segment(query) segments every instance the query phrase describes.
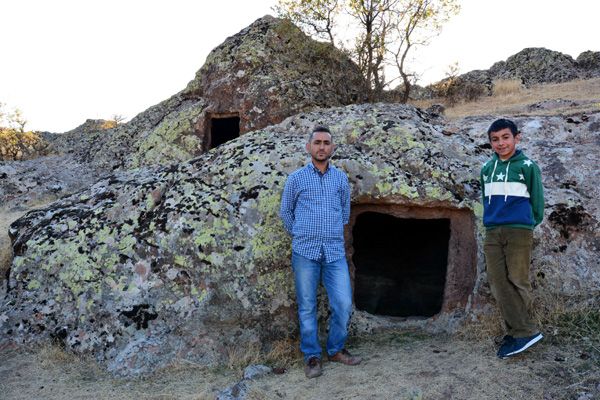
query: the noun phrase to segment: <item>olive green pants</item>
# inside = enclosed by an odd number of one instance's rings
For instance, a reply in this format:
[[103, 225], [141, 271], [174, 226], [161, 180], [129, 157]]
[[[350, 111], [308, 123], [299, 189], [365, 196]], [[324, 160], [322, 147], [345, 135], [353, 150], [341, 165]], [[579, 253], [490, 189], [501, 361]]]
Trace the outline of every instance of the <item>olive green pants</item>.
[[486, 231], [484, 246], [487, 268], [487, 273], [492, 293], [496, 300], [507, 329], [507, 334], [516, 337], [531, 336], [539, 331], [531, 318], [532, 296], [532, 290], [529, 278], [529, 274], [533, 234], [533, 230], [504, 227], [497, 227]]

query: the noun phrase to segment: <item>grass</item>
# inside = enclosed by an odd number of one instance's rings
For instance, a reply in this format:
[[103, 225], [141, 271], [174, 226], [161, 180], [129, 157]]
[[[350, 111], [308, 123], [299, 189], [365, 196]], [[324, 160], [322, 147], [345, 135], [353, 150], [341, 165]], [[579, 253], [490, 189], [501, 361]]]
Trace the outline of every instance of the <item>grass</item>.
[[497, 80], [493, 82], [493, 96], [507, 96], [511, 95], [520, 94], [524, 92], [524, 88], [520, 80], [514, 79], [509, 80]]
[[[578, 80], [557, 84], [550, 84], [536, 85], [530, 88], [521, 87], [520, 82], [512, 80], [495, 82], [494, 92], [492, 96], [484, 96], [469, 102], [461, 102], [451, 106], [442, 98], [414, 101], [413, 105], [424, 109], [434, 104], [443, 104], [447, 106], [445, 114], [448, 119], [453, 120], [475, 115], [543, 115], [572, 114], [582, 112], [595, 112], [600, 111], [600, 78], [585, 80]], [[576, 106], [565, 106], [547, 110], [528, 110], [528, 106], [545, 100], [552, 100], [554, 99], [568, 99], [580, 104]]]
[[299, 350], [299, 344], [297, 340], [288, 339], [284, 339], [273, 342], [267, 352], [262, 351], [259, 344], [240, 346], [231, 346], [226, 349], [227, 355], [227, 360], [226, 365], [228, 369], [240, 372], [246, 367], [253, 364], [265, 364], [277, 368], [288, 368], [295, 365], [301, 365], [303, 360], [302, 355]]
[[596, 300], [587, 300], [578, 298], [572, 299], [566, 299], [555, 296], [543, 294], [537, 298], [539, 305], [536, 309], [535, 317], [538, 324], [543, 327], [548, 334], [555, 338], [558, 343], [566, 341], [578, 341], [594, 355], [594, 359], [597, 365], [600, 366], [600, 301]]

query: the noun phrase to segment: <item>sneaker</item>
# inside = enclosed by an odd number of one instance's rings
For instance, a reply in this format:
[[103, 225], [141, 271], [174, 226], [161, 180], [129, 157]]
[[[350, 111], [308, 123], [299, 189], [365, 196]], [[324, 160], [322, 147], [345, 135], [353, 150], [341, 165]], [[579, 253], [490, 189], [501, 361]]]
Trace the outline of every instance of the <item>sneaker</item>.
[[506, 335], [502, 338], [501, 345], [505, 345], [503, 344], [510, 342], [514, 340], [514, 337], [510, 335]]
[[360, 364], [362, 360], [360, 357], [354, 356], [349, 353], [346, 349], [342, 349], [342, 350], [338, 352], [333, 355], [328, 356], [329, 361], [343, 363], [343, 364], [352, 366]]
[[501, 358], [505, 358], [505, 354], [508, 352], [511, 347], [512, 342], [514, 341], [514, 337], [510, 335], [505, 335], [502, 339], [499, 345], [499, 349], [497, 353], [497, 357]]
[[538, 333], [531, 336], [519, 338], [512, 338], [512, 340], [502, 345], [498, 353], [498, 357], [504, 359], [515, 355], [527, 349], [536, 343], [540, 341], [543, 337], [542, 333]]
[[314, 378], [319, 376], [322, 375], [322, 371], [321, 360], [317, 357], [313, 356], [308, 359], [304, 368], [305, 376], [310, 379], [310, 378]]

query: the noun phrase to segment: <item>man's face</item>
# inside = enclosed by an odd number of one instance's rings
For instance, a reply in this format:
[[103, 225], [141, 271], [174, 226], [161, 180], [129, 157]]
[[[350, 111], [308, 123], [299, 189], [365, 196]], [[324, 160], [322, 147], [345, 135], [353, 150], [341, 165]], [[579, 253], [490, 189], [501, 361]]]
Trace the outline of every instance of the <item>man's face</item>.
[[516, 150], [516, 146], [520, 141], [520, 133], [514, 136], [509, 128], [505, 128], [499, 131], [490, 133], [490, 142], [493, 149], [498, 155], [501, 160], [506, 160], [513, 156]]
[[306, 149], [310, 154], [313, 160], [321, 162], [327, 161], [330, 157], [333, 151], [334, 147], [330, 133], [324, 132], [315, 132], [312, 136], [311, 141], [306, 145]]

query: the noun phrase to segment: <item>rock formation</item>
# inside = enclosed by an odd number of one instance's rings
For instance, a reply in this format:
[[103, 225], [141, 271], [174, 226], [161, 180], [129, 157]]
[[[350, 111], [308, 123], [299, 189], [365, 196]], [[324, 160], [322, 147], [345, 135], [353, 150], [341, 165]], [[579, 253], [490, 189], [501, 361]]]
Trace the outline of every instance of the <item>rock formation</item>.
[[[116, 374], [133, 375], [149, 372], [179, 358], [211, 366], [223, 362], [229, 350], [257, 344], [266, 349], [273, 343], [297, 333], [292, 276], [289, 269], [290, 241], [278, 218], [279, 197], [287, 174], [306, 163], [303, 147], [306, 133], [313, 125], [326, 123], [332, 128], [337, 147], [333, 162], [348, 174], [352, 187], [353, 214], [346, 234], [354, 284], [359, 277], [354, 238], [359, 221], [377, 213], [392, 219], [437, 220], [447, 224], [448, 255], [444, 273], [444, 290], [439, 309], [432, 317], [400, 320], [357, 310], [352, 329], [365, 332], [384, 327], [419, 326], [433, 331], [452, 331], [489, 301], [481, 244], [482, 232], [478, 170], [491, 153], [484, 132], [493, 117], [466, 118], [451, 132], [431, 123], [428, 115], [407, 105], [374, 104], [346, 106], [292, 116], [279, 124], [244, 135], [194, 159], [164, 167], [145, 168], [109, 175], [89, 188], [24, 216], [11, 226], [14, 254], [8, 291], [0, 309], [0, 338], [28, 343], [53, 337], [75, 352], [91, 353]], [[600, 283], [597, 255], [599, 219], [597, 158], [600, 114], [577, 117], [520, 117], [515, 119], [523, 130], [525, 151], [542, 166], [547, 202], [546, 218], [535, 234], [533, 274], [536, 292], [567, 299], [598, 299]], [[420, 253], [435, 254], [424, 239], [424, 245], [405, 250], [399, 267]], [[372, 293], [372, 301], [378, 302], [380, 293]]]
[[215, 126], [221, 121], [230, 123], [225, 134], [234, 137], [281, 121], [288, 116], [319, 107], [328, 107], [364, 102], [366, 94], [365, 83], [357, 66], [342, 52], [329, 44], [315, 41], [303, 34], [301, 30], [286, 20], [265, 16], [233, 36], [228, 38], [208, 55], [205, 63], [184, 90], [141, 113], [128, 123], [108, 132], [95, 132], [85, 137], [73, 133], [57, 137], [58, 146], [76, 136], [77, 143], [70, 143], [81, 160], [92, 162], [107, 171], [183, 161], [206, 151], [228, 138], [218, 138]]
[[444, 96], [447, 94], [442, 89], [450, 90], [452, 95], [461, 99], [470, 100], [481, 95], [491, 95], [495, 80], [519, 80], [527, 87], [535, 84], [552, 83], [559, 83], [577, 79], [587, 79], [600, 76], [600, 52], [585, 51], [576, 60], [565, 54], [543, 48], [526, 48], [504, 60], [500, 61], [491, 66], [488, 70], [476, 70], [468, 72], [455, 78], [448, 78], [430, 86], [430, 93], [423, 93], [424, 97]]

